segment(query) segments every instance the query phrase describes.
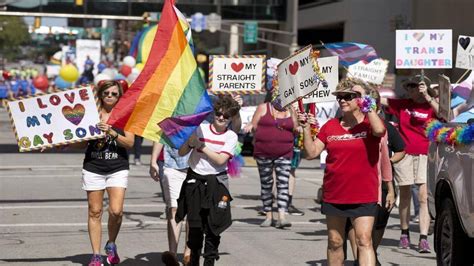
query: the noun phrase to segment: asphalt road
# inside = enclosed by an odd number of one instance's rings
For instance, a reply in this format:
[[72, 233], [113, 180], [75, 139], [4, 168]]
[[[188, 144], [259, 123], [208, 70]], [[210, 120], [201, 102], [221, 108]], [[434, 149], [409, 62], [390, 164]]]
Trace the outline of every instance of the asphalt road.
[[[14, 153], [14, 139], [4, 109], [0, 109], [0, 265], [80, 265], [87, 264], [92, 254], [87, 233], [87, 205], [85, 192], [81, 190], [80, 174], [83, 155], [79, 153]], [[240, 178], [231, 179], [233, 225], [222, 236], [219, 265], [324, 265], [326, 261], [326, 227], [324, 217], [320, 212], [320, 205], [315, 202], [316, 193], [322, 182], [323, 173], [317, 161], [313, 162], [303, 161], [303, 167], [297, 171], [297, 186], [293, 204], [307, 213], [303, 216], [289, 216], [293, 225], [290, 229], [262, 228], [258, 227], [265, 217], [258, 215], [257, 211], [261, 205], [259, 198], [260, 189], [257, 170], [249, 157]], [[165, 211], [159, 184], [148, 177], [148, 165], [132, 166], [126, 198], [123, 225], [117, 242], [123, 265], [160, 265], [161, 253], [167, 250], [166, 223], [158, 217]], [[383, 265], [435, 265], [435, 254], [419, 254], [415, 249], [415, 245], [409, 250], [398, 249], [399, 228], [398, 223], [398, 209], [394, 209], [382, 245], [379, 249], [379, 258]], [[412, 239], [418, 240], [418, 226], [412, 225]], [[182, 253], [184, 240], [183, 236], [178, 250]], [[143, 162], [149, 161], [149, 155], [143, 155]], [[107, 217], [105, 212], [103, 219], [105, 230]], [[352, 265], [350, 251], [347, 265]], [[107, 237], [104, 231], [103, 238], [104, 245]], [[432, 245], [432, 235], [429, 239]]]

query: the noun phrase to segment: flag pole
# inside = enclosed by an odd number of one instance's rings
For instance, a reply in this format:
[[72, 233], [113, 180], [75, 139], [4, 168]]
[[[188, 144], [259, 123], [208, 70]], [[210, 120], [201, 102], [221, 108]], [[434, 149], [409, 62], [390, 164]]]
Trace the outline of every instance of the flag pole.
[[461, 83], [461, 81], [471, 70], [472, 69], [469, 69], [465, 70], [465, 71], [461, 77], [456, 81], [456, 83], [457, 85], [460, 81]]

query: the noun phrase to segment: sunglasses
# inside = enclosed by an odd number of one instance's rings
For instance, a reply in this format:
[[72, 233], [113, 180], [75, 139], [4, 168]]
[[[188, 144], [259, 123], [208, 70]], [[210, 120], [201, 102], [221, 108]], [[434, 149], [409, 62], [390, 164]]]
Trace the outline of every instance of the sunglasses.
[[360, 97], [361, 96], [357, 93], [353, 94], [355, 93], [350, 93], [348, 94], [337, 95], [336, 98], [336, 99], [339, 103], [342, 99], [343, 100], [347, 102]]
[[228, 119], [231, 117], [229, 114], [220, 112], [221, 111], [215, 111], [215, 117], [218, 117], [223, 116], [223, 118], [227, 120]]
[[105, 91], [102, 93], [102, 97], [112, 96], [113, 97], [118, 97], [119, 95], [119, 93], [117, 92], [111, 92]]

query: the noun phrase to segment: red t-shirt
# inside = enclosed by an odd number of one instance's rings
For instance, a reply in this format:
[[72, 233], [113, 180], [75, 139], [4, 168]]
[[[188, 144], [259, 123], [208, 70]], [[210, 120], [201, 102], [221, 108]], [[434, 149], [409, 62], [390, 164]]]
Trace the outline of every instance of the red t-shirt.
[[399, 128], [400, 134], [406, 145], [405, 150], [407, 154], [414, 155], [427, 154], [428, 152], [429, 141], [425, 134], [425, 123], [436, 116], [435, 112], [432, 108], [429, 103], [417, 103], [409, 99], [388, 99], [389, 111], [399, 119]]
[[378, 201], [378, 174], [377, 165], [379, 158], [379, 148], [380, 138], [373, 136], [369, 121], [366, 119], [349, 130], [345, 130], [340, 124], [339, 119], [331, 119], [322, 127], [317, 137], [323, 142], [328, 153], [323, 185], [323, 201], [328, 203], [347, 204], [374, 203]]

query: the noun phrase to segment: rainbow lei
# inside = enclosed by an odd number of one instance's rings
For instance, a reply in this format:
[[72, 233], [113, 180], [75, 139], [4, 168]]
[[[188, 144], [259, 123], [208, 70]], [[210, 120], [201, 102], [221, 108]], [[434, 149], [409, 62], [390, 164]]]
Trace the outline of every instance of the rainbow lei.
[[450, 145], [467, 145], [473, 142], [474, 138], [474, 124], [462, 126], [450, 127], [443, 126], [441, 122], [435, 119], [430, 119], [432, 120], [427, 121], [425, 129], [425, 134], [430, 141], [433, 142], [442, 143]]
[[368, 95], [358, 99], [358, 105], [363, 113], [367, 113], [373, 110], [376, 110], [377, 107], [375, 99]]

